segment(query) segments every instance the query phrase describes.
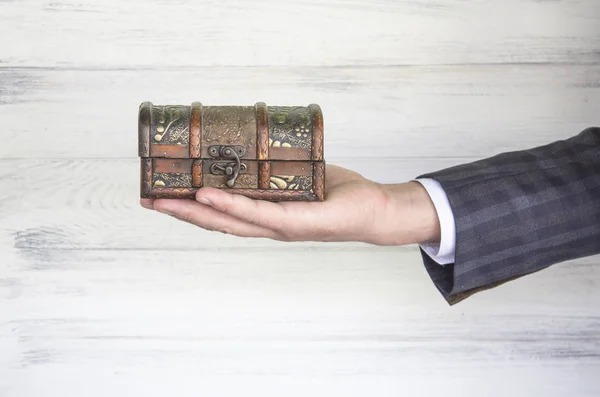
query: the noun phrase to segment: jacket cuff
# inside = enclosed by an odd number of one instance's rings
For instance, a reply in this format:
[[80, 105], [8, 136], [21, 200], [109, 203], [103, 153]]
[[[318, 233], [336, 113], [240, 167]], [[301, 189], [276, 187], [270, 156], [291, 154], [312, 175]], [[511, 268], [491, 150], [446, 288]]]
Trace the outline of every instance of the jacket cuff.
[[437, 213], [440, 225], [441, 234], [439, 243], [420, 244], [420, 248], [434, 261], [440, 265], [445, 265], [454, 263], [455, 259], [455, 246], [456, 242], [455, 221], [453, 212], [447, 196], [443, 188], [440, 183], [433, 179], [427, 178], [423, 178], [414, 180], [423, 186], [428, 193], [433, 203]]

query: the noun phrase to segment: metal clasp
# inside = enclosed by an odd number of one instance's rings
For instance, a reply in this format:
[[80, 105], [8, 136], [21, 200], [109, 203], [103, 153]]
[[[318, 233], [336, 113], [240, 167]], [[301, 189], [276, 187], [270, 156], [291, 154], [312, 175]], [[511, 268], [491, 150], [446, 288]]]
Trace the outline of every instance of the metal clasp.
[[208, 152], [212, 157], [219, 158], [233, 159], [235, 161], [216, 162], [210, 165], [210, 170], [211, 174], [218, 175], [226, 175], [230, 177], [225, 184], [230, 188], [233, 188], [239, 174], [244, 174], [247, 170], [247, 166], [239, 160], [246, 152], [246, 148], [242, 146], [226, 145], [215, 145], [209, 147]]

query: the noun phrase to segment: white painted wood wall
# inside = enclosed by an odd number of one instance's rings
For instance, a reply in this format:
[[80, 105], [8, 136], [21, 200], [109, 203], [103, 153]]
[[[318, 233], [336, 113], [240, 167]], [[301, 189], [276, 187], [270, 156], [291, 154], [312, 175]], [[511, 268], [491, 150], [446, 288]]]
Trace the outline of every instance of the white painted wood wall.
[[131, 0], [0, 0], [0, 396], [473, 396], [600, 396], [600, 258], [593, 257], [561, 264], [448, 307], [427, 277], [416, 247], [383, 248], [357, 244], [287, 244], [208, 233], [138, 206], [137, 105], [145, 99], [158, 103], [252, 104], [257, 101], [283, 105], [321, 103], [326, 119], [326, 158], [381, 182], [401, 182], [426, 172], [510, 150], [529, 147], [574, 135], [587, 126], [600, 124], [600, 2], [596, 0], [293, 0], [205, 0], [201, 1]]

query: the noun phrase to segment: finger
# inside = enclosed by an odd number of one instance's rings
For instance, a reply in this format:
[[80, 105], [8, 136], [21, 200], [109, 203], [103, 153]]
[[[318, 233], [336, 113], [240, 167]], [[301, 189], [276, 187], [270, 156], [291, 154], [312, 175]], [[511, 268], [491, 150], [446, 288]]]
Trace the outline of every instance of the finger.
[[143, 197], [140, 201], [141, 206], [147, 209], [153, 210], [154, 209], [153, 205], [154, 201], [154, 199], [144, 199]]
[[286, 209], [276, 203], [260, 200], [254, 200], [239, 194], [234, 194], [213, 188], [202, 188], [196, 194], [196, 200], [200, 203], [213, 208], [218, 211], [222, 212], [250, 224], [277, 231], [281, 229], [281, 221], [287, 219], [286, 213]]
[[154, 208], [159, 212], [167, 214], [205, 229], [217, 231], [242, 237], [261, 237], [274, 239], [278, 239], [278, 235], [271, 230], [245, 222], [230, 215], [191, 200], [182, 200], [163, 199], [154, 201]]

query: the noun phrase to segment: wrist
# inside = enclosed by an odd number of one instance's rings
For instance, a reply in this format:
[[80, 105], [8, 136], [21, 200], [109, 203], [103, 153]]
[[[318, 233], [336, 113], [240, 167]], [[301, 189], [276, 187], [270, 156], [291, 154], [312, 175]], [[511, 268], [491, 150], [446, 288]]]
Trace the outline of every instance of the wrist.
[[432, 243], [439, 242], [440, 238], [440, 225], [436, 209], [428, 193], [420, 183], [414, 181], [398, 184], [382, 185], [386, 197], [382, 223], [379, 234], [380, 238], [379, 245], [396, 245]]

